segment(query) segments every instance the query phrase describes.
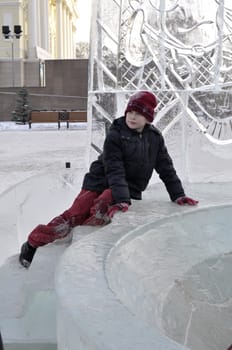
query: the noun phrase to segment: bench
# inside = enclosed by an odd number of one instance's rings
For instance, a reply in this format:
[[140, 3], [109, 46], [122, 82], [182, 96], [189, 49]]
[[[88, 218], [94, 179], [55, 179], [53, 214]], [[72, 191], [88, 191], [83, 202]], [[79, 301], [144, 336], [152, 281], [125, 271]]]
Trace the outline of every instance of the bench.
[[69, 123], [72, 122], [87, 122], [87, 111], [69, 111], [68, 115], [67, 124], [67, 128], [69, 128]]
[[59, 112], [57, 111], [31, 111], [30, 114], [28, 124], [29, 124], [29, 128], [31, 128], [32, 123], [57, 123], [59, 129], [60, 127]]
[[31, 128], [32, 123], [57, 123], [58, 127], [59, 129], [60, 127], [61, 122], [66, 122], [66, 125], [68, 129], [69, 127], [69, 123], [72, 122], [87, 122], [87, 111], [35, 111], [35, 110], [30, 112], [29, 121], [28, 120], [29, 128]]

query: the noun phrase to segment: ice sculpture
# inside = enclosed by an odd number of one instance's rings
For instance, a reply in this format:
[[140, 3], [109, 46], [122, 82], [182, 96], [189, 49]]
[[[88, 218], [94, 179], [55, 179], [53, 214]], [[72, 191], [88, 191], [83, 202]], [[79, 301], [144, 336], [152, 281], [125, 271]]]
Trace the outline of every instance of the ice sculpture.
[[126, 100], [135, 90], [150, 89], [157, 95], [159, 102], [154, 123], [163, 132], [179, 173], [187, 181], [226, 181], [232, 177], [230, 163], [232, 152], [232, 84], [232, 4], [230, 0], [97, 0], [93, 3], [92, 18], [89, 93], [89, 115], [91, 134], [92, 156], [101, 151], [105, 134], [113, 119], [123, 114]]

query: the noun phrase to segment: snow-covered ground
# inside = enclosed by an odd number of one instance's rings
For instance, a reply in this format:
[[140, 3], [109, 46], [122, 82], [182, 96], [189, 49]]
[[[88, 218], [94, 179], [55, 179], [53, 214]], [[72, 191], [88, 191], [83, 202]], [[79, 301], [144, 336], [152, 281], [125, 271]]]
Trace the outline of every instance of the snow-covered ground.
[[30, 130], [27, 125], [18, 125], [12, 122], [1, 122], [0, 127], [0, 194], [12, 186], [30, 177], [38, 174], [59, 171], [65, 168], [65, 162], [71, 162], [71, 169], [83, 168], [84, 164], [84, 156], [86, 152], [87, 132], [85, 123], [73, 124], [68, 130], [64, 125], [59, 131], [56, 125], [52, 124], [34, 124]]

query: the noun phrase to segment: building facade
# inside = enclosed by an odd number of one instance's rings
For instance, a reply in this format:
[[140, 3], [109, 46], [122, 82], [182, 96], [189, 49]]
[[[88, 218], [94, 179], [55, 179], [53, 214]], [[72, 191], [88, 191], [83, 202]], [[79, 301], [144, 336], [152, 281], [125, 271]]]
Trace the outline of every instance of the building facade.
[[[14, 56], [26, 59], [37, 59], [56, 58], [60, 59], [71, 58], [75, 58], [75, 40], [77, 16], [77, 0], [0, 0], [0, 22], [1, 26], [9, 26], [12, 35], [13, 33], [14, 25], [21, 25], [22, 33], [20, 40], [15, 40]], [[5, 39], [3, 35], [0, 36], [0, 58], [7, 58], [11, 56], [11, 49], [9, 43], [9, 39]]]
[[[49, 59], [71, 59], [76, 57], [76, 42], [75, 38], [76, 32], [76, 24], [78, 16], [77, 11], [77, 0], [0, 0], [0, 24], [1, 28], [0, 43], [0, 71], [1, 81], [0, 86], [4, 86], [41, 85], [41, 74], [44, 60]], [[22, 31], [18, 39], [15, 33], [15, 26], [20, 26]], [[10, 30], [9, 35], [4, 35], [4, 28]], [[31, 81], [25, 81], [25, 77], [31, 77]]]

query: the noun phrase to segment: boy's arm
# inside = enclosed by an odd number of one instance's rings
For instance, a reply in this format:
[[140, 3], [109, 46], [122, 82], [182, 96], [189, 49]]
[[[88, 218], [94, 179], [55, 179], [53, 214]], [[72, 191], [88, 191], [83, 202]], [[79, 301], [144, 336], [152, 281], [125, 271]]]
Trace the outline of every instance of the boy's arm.
[[160, 178], [164, 183], [172, 201], [174, 201], [179, 205], [183, 205], [187, 204], [190, 205], [194, 205], [198, 204], [198, 201], [186, 196], [182, 185], [181, 181], [177, 175], [171, 158], [168, 152], [163, 139], [162, 135], [160, 135], [160, 146], [157, 158], [157, 162], [155, 168]]
[[180, 179], [177, 175], [176, 171], [174, 167], [173, 162], [168, 152], [163, 139], [162, 135], [160, 135], [160, 145], [159, 150], [157, 156], [157, 160], [156, 164], [155, 169], [159, 175], [160, 179], [163, 181], [171, 199], [173, 201], [181, 197], [185, 197], [185, 193]]
[[172, 201], [180, 205], [184, 205], [186, 204], [191, 205], [195, 205], [199, 202], [196, 200], [186, 196], [181, 182], [180, 178], [178, 177], [171, 158], [165, 145], [164, 140], [162, 135], [160, 135], [160, 147], [158, 152], [157, 161], [155, 168], [160, 178], [164, 183]]

